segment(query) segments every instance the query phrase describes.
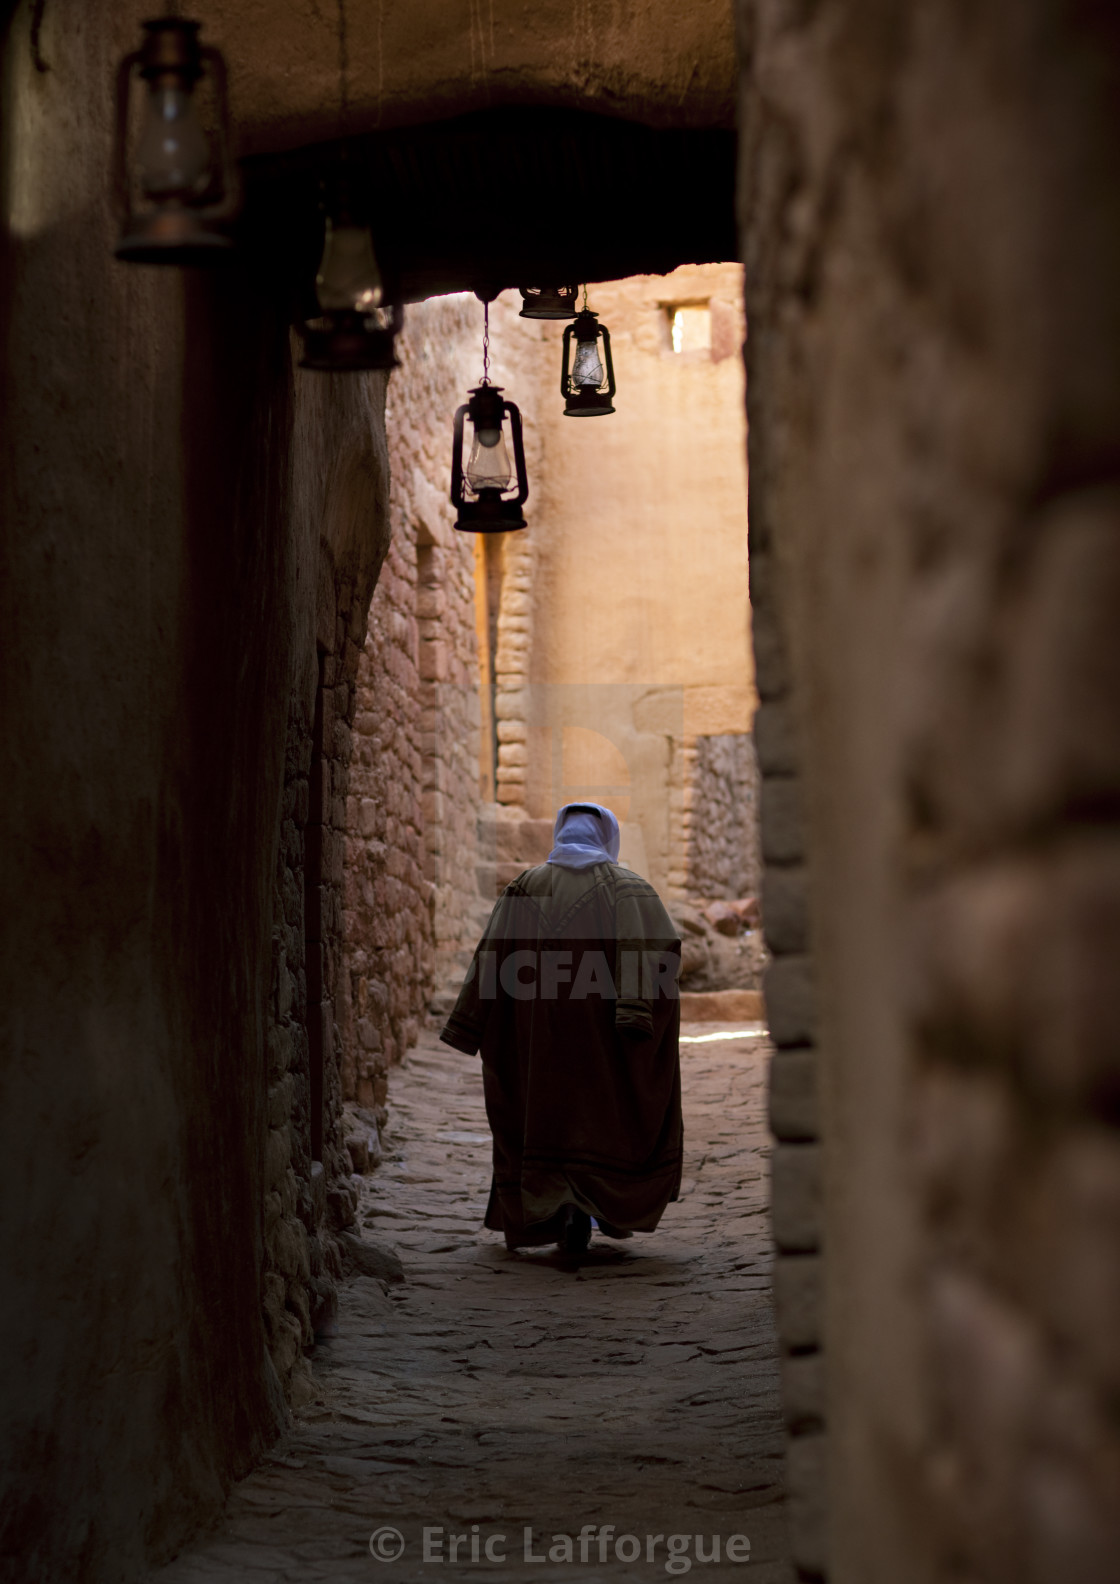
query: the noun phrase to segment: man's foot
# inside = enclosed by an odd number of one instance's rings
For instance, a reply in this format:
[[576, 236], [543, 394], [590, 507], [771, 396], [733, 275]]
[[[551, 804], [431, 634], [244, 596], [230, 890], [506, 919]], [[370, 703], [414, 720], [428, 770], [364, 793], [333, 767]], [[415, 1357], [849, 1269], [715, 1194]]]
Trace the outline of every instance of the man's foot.
[[591, 1217], [573, 1205], [564, 1206], [561, 1234], [558, 1240], [560, 1248], [567, 1254], [577, 1256], [587, 1251], [591, 1235]]

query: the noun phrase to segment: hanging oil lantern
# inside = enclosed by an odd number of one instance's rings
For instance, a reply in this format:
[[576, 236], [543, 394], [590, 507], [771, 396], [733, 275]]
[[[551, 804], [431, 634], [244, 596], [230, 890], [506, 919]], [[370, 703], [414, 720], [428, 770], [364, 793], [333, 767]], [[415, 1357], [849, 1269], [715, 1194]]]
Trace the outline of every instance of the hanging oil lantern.
[[[521, 416], [517, 405], [502, 398], [502, 388], [486, 382], [469, 392], [470, 400], [455, 413], [450, 498], [457, 511], [456, 529], [472, 532], [499, 532], [525, 528], [526, 521], [522, 508], [528, 496]], [[506, 436], [507, 427], [513, 451], [512, 464]], [[464, 466], [464, 450], [470, 450]]]
[[611, 355], [609, 330], [598, 323], [598, 315], [587, 310], [585, 294], [585, 306], [564, 330], [561, 391], [565, 399], [565, 416], [596, 416], [615, 412], [612, 401], [616, 389]]
[[[223, 58], [216, 49], [199, 45], [199, 23], [170, 16], [144, 22], [144, 44], [120, 63], [117, 85], [114, 185], [123, 224], [115, 255], [129, 262], [194, 265], [218, 261], [233, 248], [228, 226], [238, 213], [240, 198], [235, 168], [231, 158], [226, 73]], [[209, 80], [215, 94], [218, 118], [213, 145], [200, 121], [195, 91], [200, 80]], [[128, 134], [136, 71], [147, 86], [134, 147]]]
[[489, 381], [489, 302], [484, 299], [483, 377], [480, 385], [469, 392], [469, 401], [458, 408], [454, 420], [450, 499], [457, 510], [456, 529], [471, 532], [502, 532], [526, 527], [522, 508], [529, 493], [524, 453], [521, 414], [516, 405], [503, 399], [502, 389]]
[[573, 319], [577, 312], [578, 285], [563, 285], [551, 287], [519, 287], [523, 302], [519, 316], [527, 319], [556, 321]]
[[385, 289], [374, 251], [371, 231], [352, 199], [350, 180], [342, 175], [335, 180], [333, 198], [325, 223], [324, 247], [316, 280], [316, 293], [321, 314], [303, 325], [304, 354], [300, 366], [321, 371], [353, 372], [398, 367], [394, 349], [395, 338], [403, 322], [403, 307], [385, 300]]

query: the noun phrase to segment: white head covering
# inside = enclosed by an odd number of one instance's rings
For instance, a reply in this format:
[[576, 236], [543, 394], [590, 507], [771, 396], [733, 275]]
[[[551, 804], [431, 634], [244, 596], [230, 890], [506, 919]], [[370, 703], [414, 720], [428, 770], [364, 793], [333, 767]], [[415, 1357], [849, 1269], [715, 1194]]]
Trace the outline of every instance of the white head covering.
[[602, 805], [580, 802], [565, 805], [558, 811], [554, 828], [554, 846], [546, 861], [571, 869], [581, 870], [603, 862], [617, 862], [620, 845], [620, 826], [614, 814]]

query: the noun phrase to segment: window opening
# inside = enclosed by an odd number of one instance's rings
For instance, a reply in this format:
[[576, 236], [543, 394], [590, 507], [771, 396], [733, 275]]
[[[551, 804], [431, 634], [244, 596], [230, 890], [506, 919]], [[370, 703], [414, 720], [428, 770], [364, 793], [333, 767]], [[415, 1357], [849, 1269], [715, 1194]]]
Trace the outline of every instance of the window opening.
[[698, 304], [669, 305], [667, 311], [670, 327], [670, 340], [673, 352], [677, 354], [692, 352], [711, 351], [711, 315], [709, 302]]

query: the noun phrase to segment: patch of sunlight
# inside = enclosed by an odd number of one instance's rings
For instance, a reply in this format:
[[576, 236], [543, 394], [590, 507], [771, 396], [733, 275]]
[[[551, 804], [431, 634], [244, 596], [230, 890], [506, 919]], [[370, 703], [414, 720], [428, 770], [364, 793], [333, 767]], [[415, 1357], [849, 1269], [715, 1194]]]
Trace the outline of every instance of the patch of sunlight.
[[682, 1044], [705, 1043], [746, 1038], [764, 1038], [768, 1035], [766, 1028], [755, 1027], [748, 1029], [715, 1032], [701, 1035], [680, 1035], [678, 1041]]

